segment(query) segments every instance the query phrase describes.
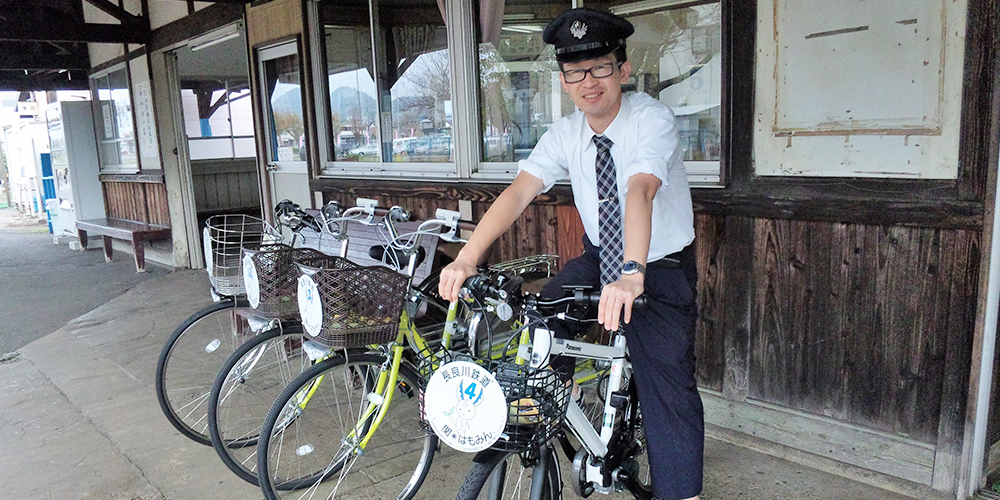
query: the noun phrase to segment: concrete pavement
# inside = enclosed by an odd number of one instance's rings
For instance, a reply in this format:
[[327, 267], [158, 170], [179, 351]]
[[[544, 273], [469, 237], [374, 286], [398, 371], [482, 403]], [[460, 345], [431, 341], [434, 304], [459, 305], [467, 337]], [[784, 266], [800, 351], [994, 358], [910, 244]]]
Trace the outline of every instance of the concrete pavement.
[[[154, 392], [154, 368], [164, 341], [182, 320], [210, 302], [207, 277], [202, 271], [179, 270], [139, 282], [129, 290], [40, 339], [19, 349], [17, 357], [0, 363], [0, 499], [78, 499], [141, 500], [262, 499], [259, 490], [237, 478], [222, 465], [211, 448], [194, 443], [177, 433], [161, 414]], [[948, 498], [922, 487], [827, 463], [828, 473], [771, 455], [775, 454], [822, 465], [810, 457], [711, 429], [706, 448], [704, 499], [802, 499], [806, 500]], [[452, 499], [467, 470], [470, 456], [442, 449], [418, 499]], [[848, 477], [895, 489], [894, 493]], [[564, 498], [575, 497], [567, 485]]]
[[134, 263], [130, 255], [119, 252], [112, 263], [106, 263], [99, 242], [86, 252], [72, 250], [65, 244], [55, 245], [45, 223], [9, 207], [0, 209], [0, 355], [11, 352], [58, 329], [71, 320], [95, 308], [120, 295], [139, 282], [169, 273], [170, 269], [153, 264], [147, 265], [147, 273], [136, 273]]

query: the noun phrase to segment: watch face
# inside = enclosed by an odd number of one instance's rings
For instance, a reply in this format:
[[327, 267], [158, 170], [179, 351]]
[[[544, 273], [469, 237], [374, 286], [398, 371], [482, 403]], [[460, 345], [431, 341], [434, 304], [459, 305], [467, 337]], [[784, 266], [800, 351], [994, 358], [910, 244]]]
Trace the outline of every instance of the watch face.
[[622, 271], [622, 275], [628, 275], [640, 273], [645, 274], [645, 269], [639, 264], [635, 261], [628, 261], [623, 264]]

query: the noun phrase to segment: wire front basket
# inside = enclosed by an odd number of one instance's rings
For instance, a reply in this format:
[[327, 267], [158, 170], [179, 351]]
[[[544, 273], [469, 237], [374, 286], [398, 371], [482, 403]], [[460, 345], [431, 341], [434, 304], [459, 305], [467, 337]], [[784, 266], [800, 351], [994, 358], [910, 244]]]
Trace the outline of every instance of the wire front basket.
[[270, 318], [296, 318], [299, 314], [297, 295], [299, 270], [295, 263], [299, 260], [326, 256], [321, 252], [311, 248], [295, 248], [282, 244], [264, 244], [256, 250], [244, 248], [244, 255], [250, 256], [254, 269], [253, 273], [256, 283], [248, 282], [244, 283], [251, 305], [260, 315]]
[[548, 442], [561, 427], [565, 417], [571, 388], [550, 368], [535, 368], [504, 361], [486, 361], [486, 365], [494, 375], [503, 390], [508, 404], [508, 420], [501, 438], [490, 448], [515, 452], [519, 452], [539, 447]]
[[386, 343], [398, 336], [399, 320], [408, 284], [408, 278], [385, 267], [370, 267], [360, 266], [340, 257], [324, 256], [301, 259], [297, 262], [302, 273], [310, 276], [316, 285], [322, 309], [322, 326], [315, 339], [334, 350]]
[[453, 360], [472, 361], [484, 367], [492, 373], [502, 389], [507, 403], [507, 420], [502, 435], [490, 448], [518, 453], [539, 447], [551, 440], [564, 422], [571, 389], [552, 368], [536, 368], [511, 362], [482, 359], [443, 350], [439, 350], [432, 353], [424, 352], [418, 359], [417, 369], [424, 381], [420, 391], [420, 427], [428, 432], [433, 432], [426, 416], [423, 399], [426, 382], [434, 371]]
[[230, 296], [245, 294], [241, 262], [243, 249], [258, 249], [263, 242], [271, 237], [266, 225], [262, 219], [241, 214], [225, 214], [210, 217], [206, 222], [203, 234], [206, 266], [211, 284], [218, 294]]

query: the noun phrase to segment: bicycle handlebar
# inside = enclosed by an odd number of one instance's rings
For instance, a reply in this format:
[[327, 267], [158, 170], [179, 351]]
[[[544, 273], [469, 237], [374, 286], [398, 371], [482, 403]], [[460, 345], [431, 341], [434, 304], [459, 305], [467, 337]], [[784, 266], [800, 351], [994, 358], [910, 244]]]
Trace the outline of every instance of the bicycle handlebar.
[[[508, 276], [503, 273], [491, 273], [492, 275], [477, 274], [469, 277], [463, 284], [462, 289], [469, 300], [476, 300], [486, 303], [504, 303], [508, 305], [522, 305], [531, 309], [552, 310], [560, 305], [569, 304], [587, 306], [595, 306], [600, 303], [601, 291], [588, 286], [568, 286], [564, 288], [568, 295], [562, 298], [548, 301], [539, 299], [536, 294], [526, 293], [521, 293], [520, 288], [524, 280], [521, 276]], [[647, 307], [647, 298], [644, 294], [634, 299], [632, 306], [640, 309]]]
[[280, 202], [275, 206], [274, 213], [275, 219], [280, 225], [284, 225], [288, 227], [293, 231], [297, 232], [304, 226], [308, 227], [316, 231], [320, 231], [320, 224], [312, 215], [307, 213], [298, 205], [290, 200], [286, 199]]

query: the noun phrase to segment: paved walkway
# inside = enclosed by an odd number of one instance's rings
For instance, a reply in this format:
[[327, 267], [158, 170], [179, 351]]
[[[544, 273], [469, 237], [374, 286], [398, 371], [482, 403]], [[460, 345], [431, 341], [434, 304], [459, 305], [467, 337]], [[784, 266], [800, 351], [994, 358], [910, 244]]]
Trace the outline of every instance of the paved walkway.
[[[164, 341], [183, 319], [210, 302], [205, 273], [182, 269], [139, 282], [128, 291], [18, 350], [19, 355], [0, 364], [0, 498], [20, 499], [181, 500], [261, 499], [260, 490], [238, 479], [223, 466], [211, 448], [193, 443], [176, 432], [161, 414], [154, 392], [154, 368]], [[880, 483], [910, 494], [902, 495], [782, 459], [719, 439], [714, 433], [707, 439], [704, 499], [802, 499], [806, 500], [948, 498], [911, 485], [891, 481]], [[468, 468], [469, 456], [445, 449], [436, 459], [418, 499], [452, 499]], [[42, 317], [47, 309], [37, 306], [31, 313]], [[605, 497], [596, 494], [593, 498], [625, 499], [624, 495]], [[350, 498], [370, 497], [355, 490]], [[575, 498], [567, 486], [565, 498]], [[847, 469], [833, 466], [842, 475]]]
[[69, 321], [119, 296], [139, 282], [169, 273], [170, 269], [151, 263], [145, 273], [136, 273], [132, 257], [119, 251], [112, 263], [106, 263], [99, 242], [86, 252], [71, 250], [67, 244], [55, 244], [46, 224], [19, 212], [14, 207], [0, 208], [0, 356], [13, 351], [60, 328]]

